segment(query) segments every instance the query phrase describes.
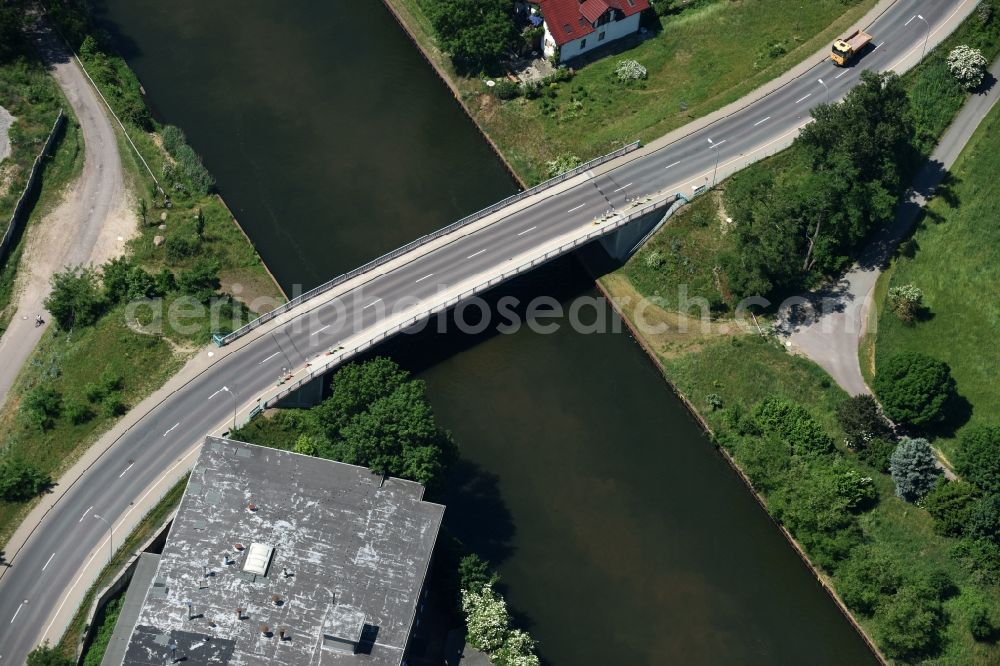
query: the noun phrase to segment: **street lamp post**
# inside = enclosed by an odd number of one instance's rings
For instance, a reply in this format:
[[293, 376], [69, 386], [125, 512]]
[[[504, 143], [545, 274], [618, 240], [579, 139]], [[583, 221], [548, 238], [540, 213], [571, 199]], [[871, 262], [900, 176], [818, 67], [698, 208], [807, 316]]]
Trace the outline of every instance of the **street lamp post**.
[[233, 402], [233, 420], [232, 431], [236, 430], [237, 404], [237, 394], [226, 386], [223, 386], [221, 390], [225, 391], [231, 395]]
[[709, 144], [716, 152], [716, 158], [715, 165], [713, 173], [712, 186], [713, 190], [716, 185], [717, 172], [718, 168], [719, 160], [719, 150], [720, 144], [715, 143], [709, 136], [707, 140]]
[[925, 57], [926, 53], [926, 49], [929, 36], [929, 32], [930, 28], [929, 23], [921, 14], [917, 14], [917, 18], [925, 23], [925, 38], [923, 44], [921, 60]]
[[830, 102], [830, 91], [828, 85], [824, 82], [822, 78], [819, 78], [818, 81], [821, 85], [823, 85], [826, 91], [826, 103], [829, 104]]
[[100, 515], [95, 513], [93, 516], [96, 519], [100, 520], [105, 523], [108, 527], [109, 531], [109, 564], [113, 559], [114, 552], [113, 543], [113, 524], [105, 518]]

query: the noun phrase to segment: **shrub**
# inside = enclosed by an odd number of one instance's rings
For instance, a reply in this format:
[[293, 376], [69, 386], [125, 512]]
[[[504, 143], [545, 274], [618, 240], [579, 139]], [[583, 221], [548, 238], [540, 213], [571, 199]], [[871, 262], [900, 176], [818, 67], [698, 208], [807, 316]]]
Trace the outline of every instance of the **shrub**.
[[928, 655], [936, 649], [940, 641], [940, 630], [943, 611], [940, 602], [926, 594], [921, 589], [914, 587], [904, 587], [888, 600], [878, 615], [876, 623], [877, 631], [881, 639], [879, 642], [888, 656], [898, 659], [909, 660]]
[[874, 384], [875, 391], [881, 401], [886, 413], [891, 419], [920, 427], [932, 425], [945, 420], [947, 404], [955, 389], [949, 366], [944, 362], [916, 352], [904, 352], [891, 357], [877, 368]]
[[643, 260], [644, 266], [653, 270], [657, 270], [661, 268], [665, 262], [665, 259], [662, 253], [658, 250], [654, 249], [646, 254]]
[[41, 493], [51, 482], [50, 477], [36, 466], [25, 461], [16, 458], [0, 464], [0, 499], [7, 501], [25, 501]]
[[106, 395], [101, 402], [101, 409], [102, 413], [105, 417], [112, 418], [123, 415], [127, 410], [127, 406], [120, 392], [113, 392]]
[[29, 654], [26, 662], [27, 666], [75, 666], [76, 660], [64, 656], [58, 648], [49, 646], [47, 642], [36, 648]]
[[94, 413], [89, 404], [77, 398], [74, 398], [67, 401], [65, 407], [65, 411], [67, 416], [74, 425], [80, 425], [89, 421], [94, 417]]
[[56, 418], [60, 416], [62, 409], [62, 395], [52, 387], [38, 386], [28, 392], [21, 403], [21, 407], [31, 418], [33, 422], [44, 430], [48, 430], [54, 426]]
[[876, 438], [888, 439], [893, 434], [890, 425], [882, 415], [877, 403], [872, 395], [857, 395], [844, 399], [837, 407], [837, 418], [847, 437], [846, 443], [850, 448], [858, 450], [866, 447], [870, 441]]
[[458, 567], [459, 583], [460, 590], [480, 590], [487, 586], [493, 587], [498, 581], [499, 576], [491, 570], [488, 563], [475, 554], [469, 554], [460, 559]]
[[969, 612], [968, 627], [971, 634], [976, 641], [992, 641], [997, 632], [997, 628], [991, 618], [989, 609], [985, 604], [979, 603], [974, 606]]
[[53, 275], [51, 279], [52, 291], [45, 299], [44, 306], [52, 315], [59, 328], [68, 330], [76, 326], [88, 326], [94, 323], [104, 311], [105, 299], [99, 285], [98, 275], [93, 269], [76, 267]]
[[221, 284], [218, 275], [218, 265], [215, 261], [198, 260], [192, 268], [181, 272], [177, 278], [177, 284], [181, 291], [194, 297], [204, 303], [208, 303], [216, 293]]
[[1000, 547], [1000, 495], [988, 495], [977, 500], [971, 507], [969, 513], [966, 532], [971, 538], [984, 540]]
[[178, 127], [171, 125], [167, 125], [162, 128], [160, 134], [164, 147], [170, 155], [176, 155], [178, 148], [182, 145], [186, 145], [186, 137], [183, 131]]
[[528, 633], [520, 629], [514, 629], [509, 632], [503, 645], [496, 652], [491, 655], [491, 662], [497, 666], [538, 666], [541, 662], [534, 652], [536, 646], [535, 642]]
[[758, 404], [754, 410], [754, 419], [763, 432], [783, 437], [791, 445], [793, 454], [802, 455], [825, 453], [833, 450], [833, 441], [822, 427], [804, 407], [772, 395]]
[[895, 593], [902, 584], [903, 578], [896, 563], [893, 559], [867, 549], [859, 549], [839, 567], [836, 576], [836, 588], [846, 604], [853, 610], [868, 616], [873, 615], [879, 604]]
[[891, 287], [888, 292], [887, 299], [889, 307], [900, 320], [907, 323], [912, 323], [922, 308], [923, 294], [919, 288], [912, 284], [908, 284]]
[[199, 239], [193, 235], [181, 235], [171, 237], [166, 240], [166, 258], [172, 262], [180, 262], [197, 254], [200, 247]]
[[505, 601], [487, 584], [478, 592], [471, 590], [462, 590], [462, 609], [466, 613], [467, 639], [470, 644], [477, 649], [491, 654], [502, 647], [509, 630], [510, 618]]
[[970, 91], [975, 89], [983, 82], [988, 63], [980, 50], [966, 45], [961, 45], [954, 48], [947, 57], [948, 68], [951, 73], [965, 89]]
[[956, 467], [959, 474], [965, 479], [975, 484], [980, 488], [990, 493], [1000, 493], [1000, 426], [991, 426], [979, 425], [968, 429], [962, 435], [959, 449], [956, 458]]
[[971, 509], [978, 495], [975, 487], [970, 484], [959, 481], [948, 481], [940, 478], [935, 486], [923, 499], [922, 504], [934, 520], [934, 529], [936, 533], [946, 536], [960, 536], [965, 529]]
[[876, 438], [867, 443], [867, 445], [857, 451], [858, 458], [882, 473], [888, 473], [890, 468], [890, 460], [892, 455], [896, 448], [897, 442], [888, 439]]
[[563, 174], [581, 165], [582, 161], [576, 155], [563, 155], [546, 162], [547, 173], [550, 178]]
[[647, 69], [634, 59], [627, 59], [618, 62], [615, 71], [617, 78], [624, 83], [646, 79], [648, 74]]
[[904, 437], [897, 446], [890, 459], [890, 473], [894, 482], [897, 496], [909, 502], [917, 501], [931, 490], [942, 472], [926, 439]]
[[510, 100], [519, 96], [521, 92], [521, 88], [518, 84], [506, 79], [498, 80], [492, 90], [494, 95], [501, 100]]

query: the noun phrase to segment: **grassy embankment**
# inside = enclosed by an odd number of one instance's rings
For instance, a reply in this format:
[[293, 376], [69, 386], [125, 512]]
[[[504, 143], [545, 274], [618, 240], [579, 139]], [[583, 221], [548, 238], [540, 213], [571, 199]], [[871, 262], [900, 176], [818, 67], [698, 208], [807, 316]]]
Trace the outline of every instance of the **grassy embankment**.
[[[164, 325], [160, 334], [138, 333], [126, 324], [126, 305], [112, 305], [95, 324], [66, 332], [51, 327], [22, 370], [9, 399], [0, 412], [0, 431], [5, 432], [3, 456], [22, 459], [55, 478], [71, 466], [124, 412], [163, 385], [201, 347], [210, 341], [212, 322], [205, 316], [184, 319], [189, 328], [183, 330]], [[131, 261], [154, 275], [165, 269], [177, 275], [206, 260], [216, 265], [223, 290], [264, 311], [285, 299], [220, 198], [193, 186], [181, 160], [164, 149], [160, 129], [149, 116], [136, 78], [121, 57], [106, 49], [84, 49], [82, 60], [107, 100], [125, 124], [129, 136], [171, 197], [172, 208], [163, 208], [163, 195], [155, 193], [154, 182], [121, 132], [117, 131], [126, 180], [136, 209], [137, 233], [127, 246]], [[21, 398], [38, 385], [56, 390], [61, 398], [62, 410], [49, 427], [44, 429], [20, 407]], [[33, 506], [35, 502], [0, 502], [0, 544], [4, 544]], [[165, 313], [185, 294], [171, 289], [156, 310]], [[253, 315], [245, 306], [237, 304], [232, 308], [244, 322]], [[74, 418], [70, 405], [83, 405], [84, 418]], [[142, 325], [150, 323], [148, 309], [139, 312]], [[205, 226], [199, 234], [197, 215], [201, 211]], [[64, 16], [58, 23], [65, 29], [73, 26]], [[138, 207], [143, 200], [146, 204], [145, 222]], [[102, 397], [93, 398], [92, 388], [97, 386]], [[163, 244], [153, 244], [157, 235], [165, 237]], [[239, 323], [223, 321], [220, 329]], [[78, 30], [76, 43], [86, 34]], [[66, 30], [72, 41], [74, 32]]]
[[[654, 19], [663, 28], [638, 45], [582, 67], [571, 81], [554, 85], [536, 100], [520, 98], [505, 103], [492, 96], [480, 78], [458, 75], [447, 56], [436, 47], [431, 25], [421, 8], [421, 0], [389, 0], [425, 53], [449, 79], [478, 124], [490, 136], [515, 171], [530, 184], [547, 177], [545, 163], [558, 156], [573, 155], [585, 161], [638, 139], [648, 142], [736, 100], [804, 60], [855, 23], [875, 4], [875, 0], [821, 0], [805, 3], [794, 0], [759, 0], [700, 2], [675, 14]], [[617, 82], [613, 72], [618, 60], [634, 58], [648, 69], [648, 79], [640, 85], [626, 86]]]
[[[726, 237], [725, 213], [716, 194], [701, 198], [675, 218], [628, 265], [600, 280], [613, 297], [633, 301], [642, 295], [664, 299], [644, 313], [647, 321], [677, 322], [683, 317], [675, 311], [678, 288], [686, 284], [689, 297], [701, 297], [718, 308], [715, 321], [707, 333], [695, 322], [684, 335], [674, 328], [665, 334], [640, 336], [659, 360], [668, 379], [704, 417], [737, 464], [754, 476], [767, 476], [769, 461], [734, 435], [732, 420], [725, 417], [735, 409], [749, 411], [766, 397], [776, 395], [804, 406], [838, 444], [845, 438], [835, 418], [835, 406], [845, 395], [822, 370], [807, 360], [789, 355], [777, 343], [760, 339], [755, 330], [738, 329], [725, 314], [726, 277], [720, 270], [719, 256], [733, 247]], [[991, 180], [1000, 144], [996, 127], [1000, 113], [994, 110], [956, 166], [957, 182], [949, 188], [953, 196], [936, 198], [916, 237], [919, 249], [914, 259], [899, 258], [879, 285], [880, 303], [889, 284], [915, 283], [922, 288], [934, 318], [908, 328], [889, 315], [878, 320], [878, 355], [916, 349], [951, 363], [961, 393], [974, 405], [973, 419], [996, 422], [999, 392], [990, 381], [998, 365], [991, 334], [997, 330], [998, 310], [988, 297], [999, 275], [990, 260], [997, 235], [992, 224], [997, 195]], [[875, 556], [883, 555], [898, 563], [912, 581], [944, 573], [958, 587], [958, 593], [943, 600], [939, 639], [927, 653], [939, 664], [985, 664], [1000, 661], [998, 644], [974, 640], [967, 626], [974, 606], [1000, 608], [1000, 589], [983, 581], [953, 552], [957, 540], [935, 534], [927, 511], [896, 498], [891, 478], [866, 465], [840, 443], [833, 459], [874, 479], [878, 492], [877, 504], [856, 516], [862, 541]], [[960, 42], [977, 45], [991, 61], [1000, 50], [1000, 40], [982, 31], [971, 18], [918, 68], [905, 77], [916, 116], [920, 148], [927, 153], [964, 101], [965, 94], [950, 83], [943, 57]], [[878, 610], [875, 614], [854, 613], [866, 631], [883, 648], [890, 623]], [[788, 151], [750, 168], [780, 171], [794, 162]], [[772, 512], [788, 487], [763, 489], [754, 483]], [[836, 573], [823, 573], [838, 591], [844, 583]], [[647, 261], [652, 252], [660, 253], [659, 261]], [[633, 310], [625, 308], [626, 316], [635, 321]], [[882, 600], [891, 607], [890, 595]]]
[[[53, 157], [44, 163], [41, 189], [25, 228], [35, 223], [59, 201], [66, 185], [78, 175], [82, 167], [83, 153], [79, 130], [71, 109], [55, 82], [37, 60], [23, 57], [11, 62], [0, 63], [0, 102], [16, 119], [10, 129], [11, 154], [0, 163], [0, 235], [4, 232], [29, 176], [34, 161], [43, 145], [61, 108], [68, 115], [64, 134], [56, 145]], [[13, 301], [17, 271], [22, 251], [25, 232], [21, 234], [0, 267], [0, 336], [4, 332], [14, 312]]]
[[[904, 351], [917, 351], [947, 362], [956, 381], [959, 394], [972, 404], [971, 418], [964, 428], [974, 424], [1000, 424], [1000, 387], [995, 380], [1000, 370], [1000, 353], [996, 341], [1000, 326], [1000, 304], [995, 296], [1000, 277], [1000, 231], [996, 223], [996, 211], [1000, 205], [1000, 194], [995, 175], [1000, 167], [1000, 110], [995, 106], [953, 166], [946, 196], [938, 196], [930, 202], [914, 236], [917, 250], [913, 256], [897, 256], [880, 279], [876, 303], [880, 309], [874, 341], [874, 356], [876, 361]], [[889, 286], [911, 283], [922, 289], [929, 315], [912, 324], [904, 324], [883, 304]], [[935, 440], [948, 457], [954, 459], [958, 436], [943, 436]]]

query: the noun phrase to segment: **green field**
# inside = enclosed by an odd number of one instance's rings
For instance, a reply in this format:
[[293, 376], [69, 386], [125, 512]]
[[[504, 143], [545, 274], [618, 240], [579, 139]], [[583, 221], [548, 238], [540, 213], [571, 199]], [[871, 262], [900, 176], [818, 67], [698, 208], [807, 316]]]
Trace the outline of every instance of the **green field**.
[[[996, 211], [1000, 203], [1000, 190], [994, 169], [1000, 169], [1000, 108], [994, 107], [952, 169], [953, 179], [944, 195], [935, 197], [914, 236], [918, 250], [912, 258], [898, 256], [884, 278], [884, 287], [913, 283], [922, 290], [929, 315], [912, 325], [905, 325], [888, 310], [879, 315], [875, 348], [876, 360], [904, 351], [917, 351], [945, 361], [951, 366], [959, 394], [972, 404], [971, 423], [1000, 423], [1000, 387], [996, 380], [1000, 367], [1000, 350], [996, 339], [1000, 329], [1000, 301], [996, 297], [1000, 276], [1000, 230], [996, 222]], [[942, 438], [938, 442], [949, 457], [954, 453], [954, 438]]]

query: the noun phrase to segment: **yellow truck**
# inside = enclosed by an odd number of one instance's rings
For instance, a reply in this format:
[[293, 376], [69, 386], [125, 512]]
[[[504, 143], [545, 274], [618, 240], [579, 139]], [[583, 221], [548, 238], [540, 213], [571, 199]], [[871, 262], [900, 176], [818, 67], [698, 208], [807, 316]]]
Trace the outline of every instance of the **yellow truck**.
[[840, 66], [845, 66], [848, 62], [865, 48], [873, 39], [871, 35], [860, 29], [841, 39], [836, 40], [833, 45], [831, 57], [834, 63]]

